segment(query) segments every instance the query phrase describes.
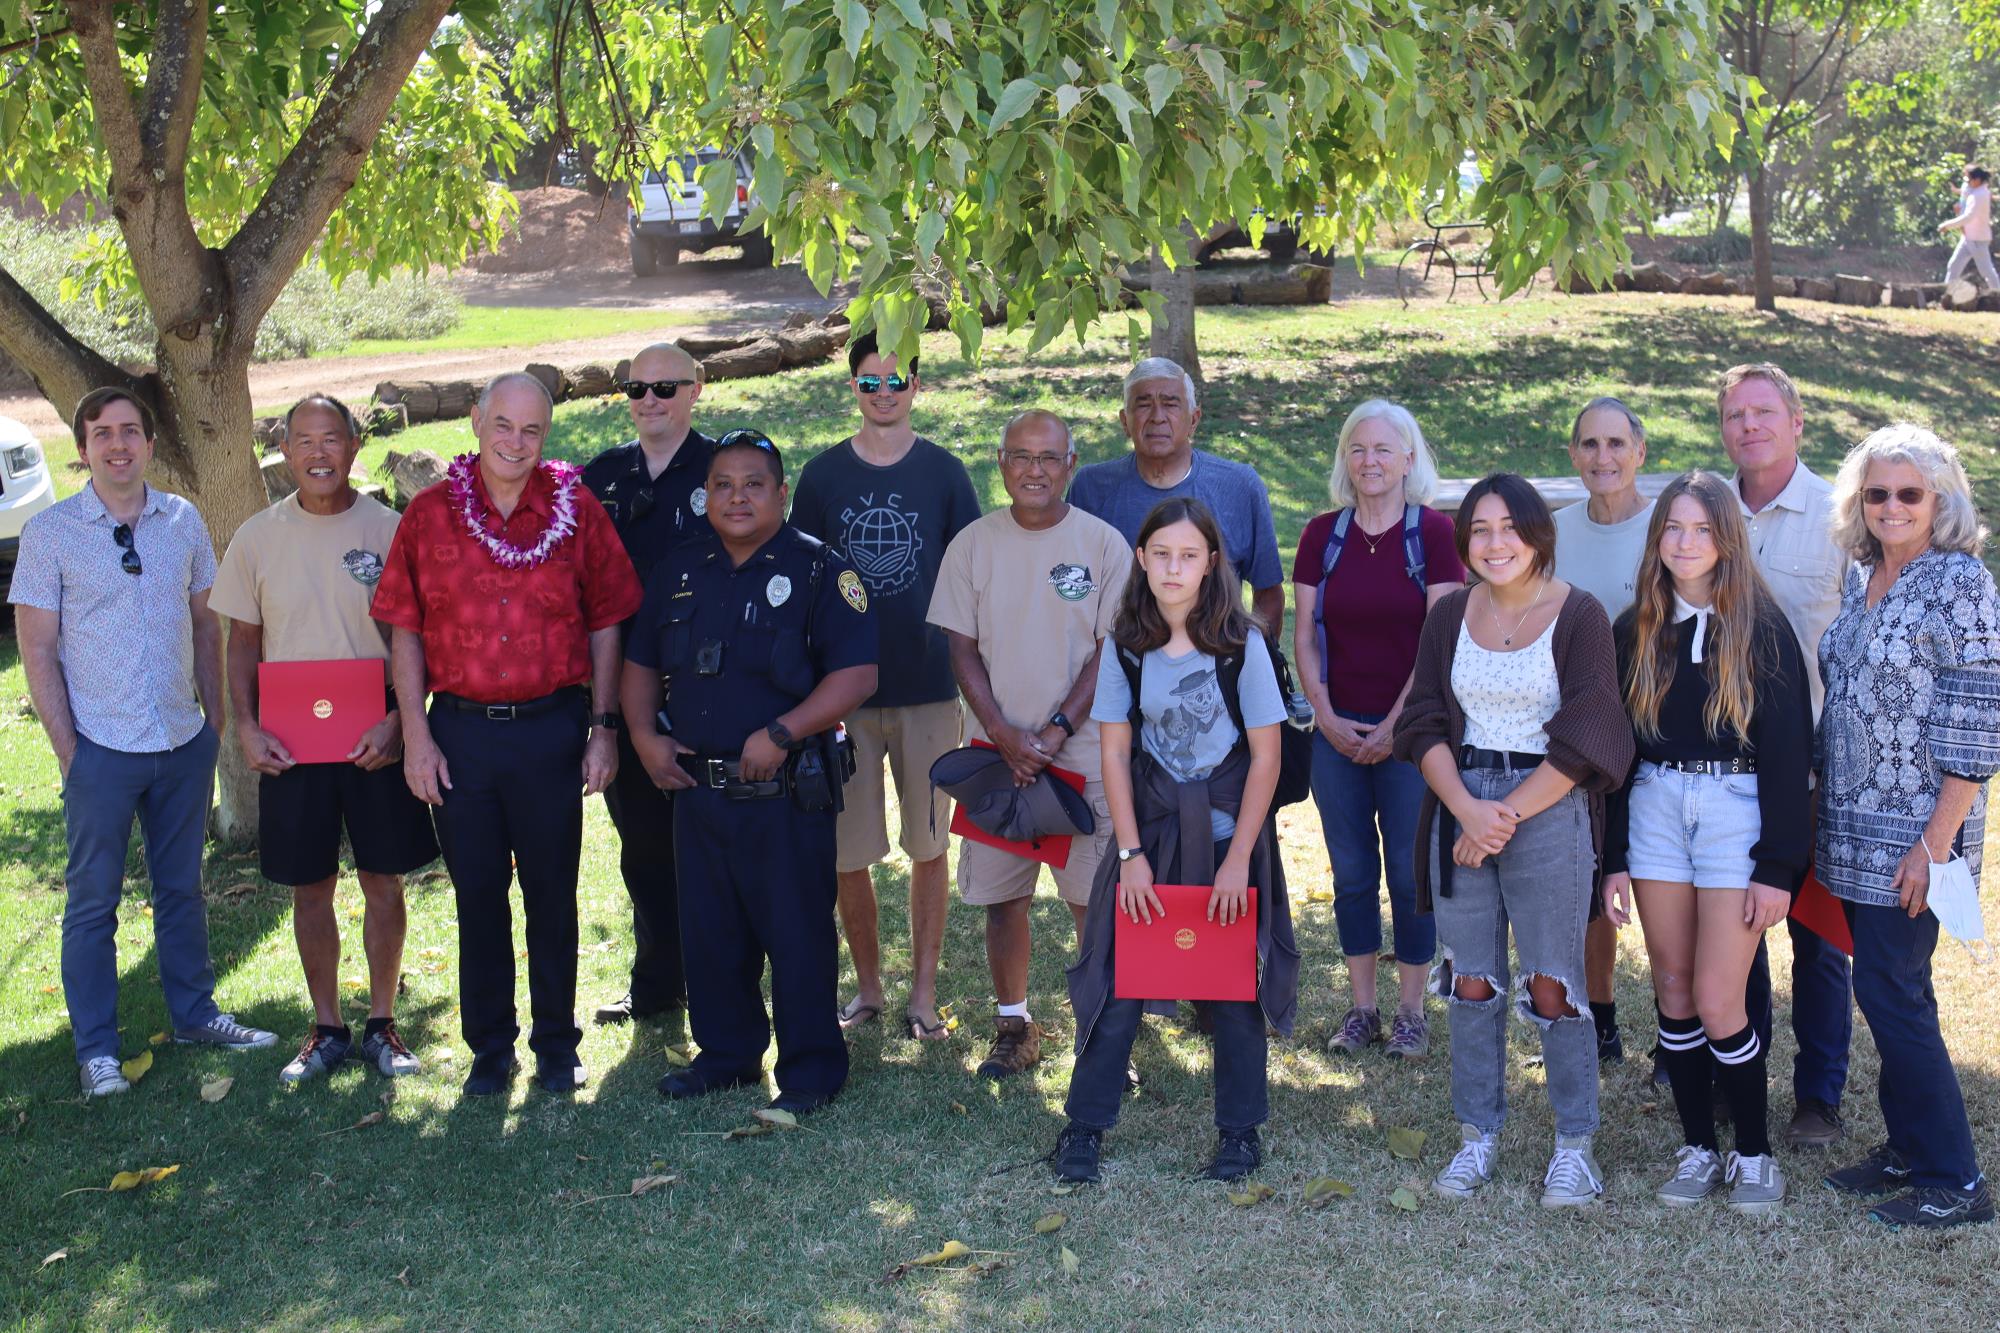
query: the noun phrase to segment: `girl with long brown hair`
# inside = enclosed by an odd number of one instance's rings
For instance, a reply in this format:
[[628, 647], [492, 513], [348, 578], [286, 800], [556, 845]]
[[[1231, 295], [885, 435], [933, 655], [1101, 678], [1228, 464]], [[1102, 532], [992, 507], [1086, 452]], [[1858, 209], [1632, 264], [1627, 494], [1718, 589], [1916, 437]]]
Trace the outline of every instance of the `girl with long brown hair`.
[[1072, 1181], [1097, 1180], [1101, 1138], [1116, 1122], [1126, 1089], [1127, 1063], [1146, 1002], [1114, 994], [1115, 912], [1146, 925], [1162, 912], [1154, 884], [1211, 885], [1207, 917], [1226, 926], [1236, 921], [1256, 894], [1257, 999], [1205, 1003], [1213, 1034], [1217, 1150], [1206, 1174], [1223, 1181], [1241, 1178], [1262, 1162], [1258, 1126], [1268, 1117], [1267, 1025], [1289, 1036], [1295, 1007], [1297, 962], [1273, 817], [1285, 705], [1259, 623], [1244, 611], [1214, 517], [1200, 500], [1175, 497], [1156, 506], [1140, 527], [1132, 575], [1101, 657], [1092, 717], [1098, 723], [1104, 790], [1119, 854], [1102, 862], [1087, 909], [1079, 960], [1069, 973], [1078, 1054], [1066, 1104], [1068, 1121], [1051, 1156], [1059, 1176]]
[[[1637, 576], [1635, 602], [1613, 626], [1621, 681], [1638, 748], [1635, 769], [1610, 804], [1603, 893], [1608, 918], [1624, 925], [1636, 894], [1654, 983], [1660, 1044], [1685, 1136], [1673, 1175], [1655, 1193], [1668, 1206], [1695, 1206], [1726, 1185], [1730, 1207], [1751, 1214], [1773, 1210], [1785, 1197], [1785, 1182], [1771, 1154], [1767, 1125], [1766, 1052], [1745, 1011], [1745, 985], [1763, 933], [1786, 915], [1809, 862], [1810, 685], [1796, 638], [1756, 567], [1740, 506], [1725, 482], [1695, 470], [1673, 480], [1657, 503]], [[1735, 1149], [1723, 1160], [1718, 1148], [1712, 1087], [1719, 1081], [1735, 1126]]]

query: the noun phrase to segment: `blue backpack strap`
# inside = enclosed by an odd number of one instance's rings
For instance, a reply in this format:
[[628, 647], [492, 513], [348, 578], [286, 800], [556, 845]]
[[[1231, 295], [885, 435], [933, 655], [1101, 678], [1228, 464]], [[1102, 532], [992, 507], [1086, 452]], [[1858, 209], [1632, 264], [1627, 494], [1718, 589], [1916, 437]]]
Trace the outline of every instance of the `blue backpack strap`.
[[1406, 503], [1403, 530], [1403, 542], [1406, 560], [1406, 572], [1415, 584], [1420, 597], [1427, 598], [1427, 591], [1425, 557], [1420, 530], [1422, 509], [1419, 505]]
[[1142, 726], [1141, 699], [1143, 659], [1121, 645], [1114, 645], [1118, 656], [1119, 663], [1127, 682], [1131, 702], [1128, 717], [1129, 724], [1133, 732], [1132, 744], [1136, 747]]
[[1313, 614], [1316, 642], [1319, 655], [1319, 668], [1322, 682], [1326, 682], [1328, 669], [1328, 650], [1324, 611], [1326, 599], [1326, 584], [1338, 561], [1345, 543], [1353, 512], [1349, 507], [1337, 512], [1323, 556], [1322, 574]]

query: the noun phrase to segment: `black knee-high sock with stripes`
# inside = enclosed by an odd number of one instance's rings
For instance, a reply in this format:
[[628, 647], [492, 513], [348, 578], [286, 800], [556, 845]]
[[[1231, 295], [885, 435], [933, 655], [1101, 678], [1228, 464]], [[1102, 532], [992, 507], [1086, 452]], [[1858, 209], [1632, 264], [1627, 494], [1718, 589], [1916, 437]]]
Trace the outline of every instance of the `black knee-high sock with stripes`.
[[1707, 1040], [1699, 1018], [1693, 1017], [1677, 1019], [1658, 1014], [1658, 1040], [1686, 1143], [1713, 1151], [1718, 1149], [1711, 1091], [1712, 1063], [1709, 1057]]
[[1740, 1032], [1726, 1037], [1709, 1036], [1708, 1043], [1717, 1065], [1719, 1079], [1732, 1111], [1737, 1153], [1746, 1156], [1767, 1155], [1770, 1150], [1767, 1121], [1767, 1054], [1753, 1027], [1745, 1026]]

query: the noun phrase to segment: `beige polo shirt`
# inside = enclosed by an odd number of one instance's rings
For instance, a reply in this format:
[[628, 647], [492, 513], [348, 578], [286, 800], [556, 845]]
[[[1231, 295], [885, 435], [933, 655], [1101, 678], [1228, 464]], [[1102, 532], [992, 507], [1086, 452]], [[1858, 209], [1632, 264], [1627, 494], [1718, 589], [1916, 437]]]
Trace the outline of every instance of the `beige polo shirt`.
[[1832, 486], [1800, 461], [1782, 491], [1759, 512], [1753, 513], [1742, 499], [1739, 474], [1730, 479], [1748, 525], [1750, 541], [1757, 563], [1796, 636], [1809, 665], [1814, 717], [1817, 721], [1825, 695], [1818, 668], [1818, 643], [1838, 612], [1849, 558], [1833, 541]]

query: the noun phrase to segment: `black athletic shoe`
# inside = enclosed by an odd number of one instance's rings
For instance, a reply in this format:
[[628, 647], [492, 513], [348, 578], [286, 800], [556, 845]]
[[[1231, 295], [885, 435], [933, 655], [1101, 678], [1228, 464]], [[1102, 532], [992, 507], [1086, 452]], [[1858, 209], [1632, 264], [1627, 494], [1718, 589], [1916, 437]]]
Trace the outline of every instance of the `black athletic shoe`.
[[475, 1056], [468, 1076], [463, 1086], [463, 1095], [470, 1097], [492, 1096], [506, 1092], [518, 1067], [512, 1051], [502, 1051]]
[[1100, 1180], [1099, 1167], [1101, 1152], [1102, 1131], [1069, 1122], [1060, 1133], [1052, 1155], [1057, 1176], [1063, 1180], [1078, 1183], [1094, 1183]]
[[1615, 1025], [1607, 1032], [1599, 1032], [1597, 1044], [1597, 1054], [1600, 1064], [1622, 1064], [1626, 1056], [1621, 1035]]
[[1220, 1133], [1213, 1161], [1204, 1173], [1206, 1179], [1231, 1182], [1243, 1179], [1261, 1165], [1260, 1137], [1255, 1127], [1242, 1131], [1224, 1131]]
[[661, 1079], [656, 1086], [659, 1094], [671, 1101], [700, 1097], [716, 1092], [762, 1083], [761, 1073], [724, 1076], [689, 1068], [674, 1072]]
[[1988, 1184], [1983, 1179], [1971, 1190], [1934, 1187], [1917, 1187], [1871, 1207], [1867, 1213], [1874, 1220], [1896, 1228], [1907, 1226], [1938, 1229], [1994, 1221], [1995, 1207]]
[[550, 1059], [539, 1059], [534, 1083], [547, 1092], [558, 1095], [569, 1095], [583, 1088], [587, 1082], [586, 1070], [575, 1055]]
[[1670, 1087], [1671, 1079], [1665, 1061], [1663, 1048], [1656, 1044], [1651, 1050], [1652, 1064], [1652, 1083], [1659, 1087]]
[[827, 1107], [834, 1101], [833, 1094], [811, 1094], [796, 1092], [782, 1092], [769, 1103], [767, 1109], [786, 1112], [796, 1117], [804, 1117]]
[[1885, 1141], [1873, 1149], [1860, 1161], [1828, 1173], [1823, 1179], [1826, 1185], [1840, 1192], [1865, 1196], [1875, 1196], [1894, 1193], [1908, 1188], [1910, 1172], [1906, 1160]]

